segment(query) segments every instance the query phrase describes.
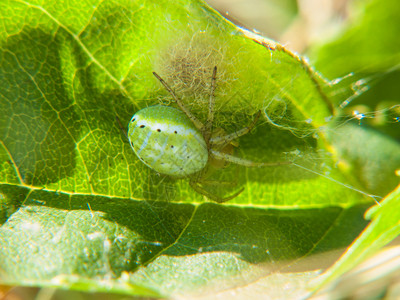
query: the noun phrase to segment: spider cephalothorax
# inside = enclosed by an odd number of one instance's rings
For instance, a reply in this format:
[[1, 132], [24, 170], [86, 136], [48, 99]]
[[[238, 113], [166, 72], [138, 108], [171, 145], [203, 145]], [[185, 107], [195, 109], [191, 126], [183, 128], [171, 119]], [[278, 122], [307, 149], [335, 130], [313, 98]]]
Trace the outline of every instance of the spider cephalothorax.
[[254, 127], [260, 116], [260, 110], [256, 115], [252, 123], [240, 130], [227, 134], [222, 130], [213, 128], [214, 114], [214, 96], [217, 67], [214, 67], [211, 82], [211, 88], [207, 119], [204, 124], [195, 116], [191, 112], [176, 95], [169, 86], [157, 73], [153, 72], [154, 75], [170, 93], [179, 108], [161, 105], [150, 106], [139, 111], [133, 115], [128, 128], [128, 137], [133, 150], [142, 162], [157, 172], [177, 178], [189, 178], [191, 187], [198, 192], [217, 202], [225, 202], [239, 195], [244, 190], [242, 189], [228, 197], [222, 198], [207, 191], [204, 187], [208, 173], [208, 166], [211, 164], [218, 167], [224, 167], [228, 162], [249, 167], [275, 166], [288, 164], [292, 162], [258, 163], [241, 158], [232, 155], [232, 145], [235, 139], [246, 134]]

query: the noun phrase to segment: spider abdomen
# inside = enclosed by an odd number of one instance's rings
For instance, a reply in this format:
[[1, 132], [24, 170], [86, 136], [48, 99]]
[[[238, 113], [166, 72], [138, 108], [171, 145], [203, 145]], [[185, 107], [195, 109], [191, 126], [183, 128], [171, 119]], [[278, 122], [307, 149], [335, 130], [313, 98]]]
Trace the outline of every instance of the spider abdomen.
[[202, 134], [194, 125], [190, 119], [180, 110], [167, 106], [157, 105], [142, 109], [132, 116], [128, 129], [128, 137], [131, 145], [134, 151], [141, 161], [154, 170], [159, 173], [177, 177], [185, 177], [201, 170], [206, 166], [208, 159], [208, 151], [206, 143]]

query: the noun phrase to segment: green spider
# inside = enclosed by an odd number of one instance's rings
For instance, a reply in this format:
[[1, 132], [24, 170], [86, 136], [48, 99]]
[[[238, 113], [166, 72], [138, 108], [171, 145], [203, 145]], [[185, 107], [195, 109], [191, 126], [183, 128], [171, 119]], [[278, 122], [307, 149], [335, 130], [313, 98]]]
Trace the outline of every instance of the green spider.
[[151, 106], [140, 110], [133, 115], [128, 127], [128, 137], [131, 147], [142, 162], [158, 173], [168, 175], [174, 178], [189, 178], [190, 186], [199, 193], [216, 202], [221, 203], [235, 198], [244, 190], [243, 188], [228, 197], [220, 197], [207, 191], [204, 186], [211, 183], [207, 181], [209, 166], [211, 165], [217, 168], [225, 167], [229, 163], [250, 167], [260, 167], [277, 166], [291, 164], [291, 162], [259, 163], [237, 157], [232, 155], [236, 139], [250, 132], [260, 117], [261, 111], [257, 113], [250, 125], [228, 135], [221, 129], [213, 129], [215, 96], [214, 97], [217, 68], [214, 66], [211, 81], [211, 87], [207, 121], [203, 123], [195, 116], [191, 112], [176, 95], [170, 87], [157, 73], [152, 72], [171, 95], [179, 108], [161, 105]]

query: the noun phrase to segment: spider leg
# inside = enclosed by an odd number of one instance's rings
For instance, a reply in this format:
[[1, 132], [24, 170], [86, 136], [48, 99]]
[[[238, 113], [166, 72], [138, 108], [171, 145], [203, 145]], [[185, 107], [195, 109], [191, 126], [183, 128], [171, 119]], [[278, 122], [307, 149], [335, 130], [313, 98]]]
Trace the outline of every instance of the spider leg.
[[215, 82], [216, 82], [216, 78], [217, 66], [214, 66], [211, 81], [211, 86], [209, 104], [208, 115], [207, 120], [204, 126], [203, 131], [203, 132], [205, 136], [206, 143], [208, 144], [209, 141], [211, 136], [213, 122], [214, 118], [214, 114], [215, 98], [214, 96], [216, 87]]
[[196, 127], [201, 131], [204, 127], [203, 123], [197, 119], [183, 103], [177, 96], [168, 84], [155, 72], [153, 72], [153, 74], [160, 82], [171, 95], [181, 110], [186, 114]]
[[250, 125], [230, 134], [223, 136], [218, 136], [214, 137], [209, 140], [211, 144], [228, 144], [233, 140], [237, 138], [246, 134], [252, 130], [257, 122], [261, 114], [261, 110], [260, 112], [259, 110], [254, 119]]
[[248, 167], [267, 167], [274, 166], [289, 165], [293, 163], [289, 161], [278, 162], [268, 163], [262, 163], [254, 162], [249, 160], [224, 153], [219, 152], [211, 149], [210, 151], [211, 155], [220, 160], [226, 161], [240, 165]]
[[190, 186], [197, 192], [218, 203], [222, 203], [230, 200], [236, 197], [241, 193], [243, 192], [244, 188], [241, 189], [232, 195], [231, 195], [227, 197], [220, 197], [207, 191], [197, 183], [190, 181]]

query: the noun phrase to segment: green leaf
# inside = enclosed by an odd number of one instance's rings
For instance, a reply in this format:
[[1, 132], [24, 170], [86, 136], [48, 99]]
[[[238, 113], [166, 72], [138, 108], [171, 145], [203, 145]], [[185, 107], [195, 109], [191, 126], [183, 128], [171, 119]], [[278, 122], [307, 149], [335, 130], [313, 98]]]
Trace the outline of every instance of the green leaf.
[[[398, 19], [399, 7], [397, 1], [380, 1], [375, 0], [364, 2], [358, 1], [352, 12], [354, 16], [336, 39], [312, 51], [317, 65], [328, 77], [343, 76], [352, 71], [353, 76], [342, 78], [345, 86], [351, 80], [355, 89], [359, 88], [357, 97], [339, 100], [342, 104], [342, 110], [339, 117], [332, 122], [329, 138], [342, 164], [363, 183], [364, 190], [381, 195], [391, 192], [399, 183], [400, 154], [399, 91], [398, 87], [400, 54], [397, 38], [400, 32], [400, 24]], [[356, 291], [363, 288], [355, 285], [363, 283], [362, 278], [368, 278], [368, 285], [375, 286], [374, 281], [380, 281], [385, 287], [388, 294], [390, 282], [383, 275], [384, 265], [382, 261], [375, 262], [375, 267], [380, 268], [380, 272], [369, 271], [371, 275], [366, 276], [359, 270], [353, 269], [399, 235], [399, 202], [398, 189], [385, 197], [380, 206], [375, 206], [365, 215], [372, 221], [359, 237], [352, 244], [341, 258], [317, 280], [320, 287], [330, 283], [340, 290], [340, 283], [333, 280], [352, 282], [351, 290]], [[353, 270], [357, 277], [353, 278], [350, 272], [341, 278], [342, 273]], [[344, 294], [336, 297], [347, 298], [352, 296]], [[345, 286], [344, 293], [350, 290]]]
[[309, 52], [317, 69], [330, 79], [338, 78], [342, 81], [339, 85], [345, 87], [351, 86], [357, 97], [351, 94], [344, 97], [344, 93], [338, 93], [338, 97], [330, 97], [333, 101], [344, 108], [339, 114], [349, 114], [362, 122], [375, 128], [381, 132], [398, 140], [400, 136], [400, 117], [399, 97], [400, 91], [398, 83], [400, 79], [399, 63], [400, 59], [400, 46], [398, 38], [400, 30], [400, 22], [398, 16], [400, 12], [400, 8], [397, 0], [390, 0], [383, 3], [378, 0], [371, 1], [355, 1], [350, 13], [351, 17], [346, 27], [331, 41], [322, 45], [316, 46]]
[[379, 72], [385, 72], [397, 65], [400, 60], [400, 42], [398, 38], [398, 34], [400, 23], [398, 16], [400, 12], [400, 8], [396, 0], [388, 0], [383, 3], [377, 0], [371, 1], [355, 1], [354, 7], [351, 11], [351, 18], [347, 27], [332, 41], [314, 49], [311, 54], [316, 62], [316, 67], [326, 76], [333, 78], [344, 76], [352, 72], [361, 72], [365, 74]]
[[[353, 243], [336, 263], [318, 278], [318, 285], [321, 286], [337, 278], [344, 273], [367, 259], [377, 252], [381, 248], [386, 245], [400, 235], [400, 187], [399, 187], [386, 197], [380, 204], [373, 207], [366, 212], [366, 218], [373, 221], [367, 226], [363, 232]], [[377, 275], [381, 275], [379, 272]]]
[[398, 19], [399, 7], [397, 1], [390, 0], [383, 3], [377, 0], [371, 1], [356, 1], [350, 12], [351, 17], [346, 27], [331, 41], [319, 47], [314, 47], [310, 52], [316, 65], [328, 78], [332, 78], [341, 76], [339, 86], [346, 87], [350, 86], [356, 93], [347, 98], [343, 97], [343, 93], [338, 93], [338, 97], [332, 97], [333, 101], [339, 105], [338, 114], [331, 123], [327, 135], [339, 159], [340, 163], [362, 183], [363, 190], [374, 194], [385, 195], [395, 188], [399, 181], [396, 170], [400, 168], [400, 105], [398, 83], [400, 74], [399, 69], [400, 55], [397, 36], [400, 32], [400, 23]]
[[[280, 261], [279, 268], [290, 267], [293, 261], [340, 247], [345, 247], [366, 224], [362, 219], [363, 206], [350, 209], [333, 208], [302, 210], [267, 210], [260, 208], [240, 208], [209, 203], [197, 206], [167, 202], [131, 201], [123, 199], [95, 196], [68, 195], [64, 193], [52, 193], [42, 190], [31, 191], [20, 209], [9, 218], [0, 231], [0, 244], [4, 246], [0, 258], [3, 282], [10, 284], [50, 286], [88, 290], [104, 290], [101, 284], [110, 284], [110, 291], [138, 294], [135, 289], [152, 291], [165, 295], [200, 290], [211, 283], [224, 282], [226, 287], [234, 288], [239, 284], [236, 278], [244, 272], [248, 280], [267, 276], [266, 271], [261, 272], [257, 265], [261, 263], [273, 266]], [[3, 189], [3, 196], [12, 198], [13, 194], [26, 193], [27, 189], [17, 188], [6, 193]], [[95, 278], [101, 278], [103, 283], [94, 281]]]
[[[372, 199], [343, 184], [353, 175], [336, 168], [324, 131], [334, 109], [327, 96], [335, 92], [335, 86], [328, 85], [303, 60], [280, 45], [234, 26], [201, 1], [73, 1], [66, 2], [9, 0], [0, 2], [0, 112], [5, 116], [0, 119], [0, 198], [1, 202], [0, 265], [2, 283], [96, 290], [151, 296], [179, 294], [185, 291], [201, 290], [212, 283], [225, 282], [227, 288], [237, 287], [239, 275], [245, 273], [248, 280], [265, 276], [257, 267], [262, 263], [287, 267], [313, 254], [347, 246], [365, 226], [362, 215]], [[208, 107], [211, 70], [216, 64], [218, 68], [216, 99], [216, 126], [231, 133], [248, 125], [257, 111], [261, 110], [263, 118], [252, 133], [242, 137], [235, 155], [262, 162], [294, 161], [294, 165], [252, 169], [233, 166], [216, 171], [211, 179], [227, 181], [228, 185], [212, 186], [209, 191], [224, 195], [233, 193], [244, 186], [245, 192], [223, 205], [210, 203], [190, 188], [187, 178], [178, 180], [159, 175], [145, 166], [134, 154], [115, 120], [117, 115], [125, 127], [137, 109], [172, 99], [152, 75], [152, 71], [159, 73], [199, 118], [204, 121]], [[205, 269], [212, 265], [212, 273]]]
[[399, 182], [399, 177], [395, 174], [400, 165], [400, 143], [391, 137], [380, 132], [371, 126], [365, 125], [361, 125], [353, 120], [344, 124], [336, 122], [329, 133], [329, 138], [339, 157], [341, 164], [346, 165], [347, 171], [355, 175], [365, 188], [365, 190], [378, 195], [384, 195], [390, 192]]

